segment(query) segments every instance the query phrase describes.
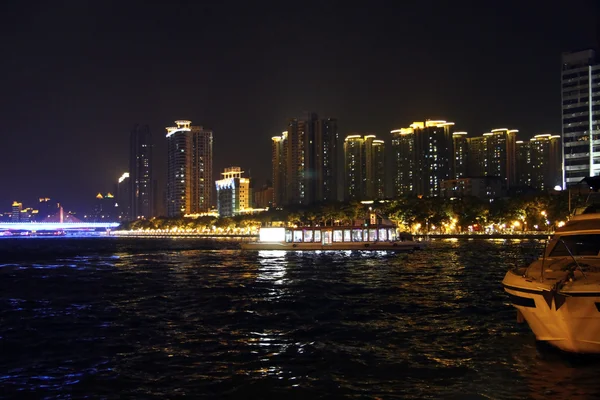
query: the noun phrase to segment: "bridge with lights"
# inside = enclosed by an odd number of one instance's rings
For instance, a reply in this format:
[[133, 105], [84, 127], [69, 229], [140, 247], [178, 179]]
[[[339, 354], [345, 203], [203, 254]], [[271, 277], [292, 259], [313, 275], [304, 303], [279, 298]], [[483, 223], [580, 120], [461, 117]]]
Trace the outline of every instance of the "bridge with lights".
[[97, 232], [108, 231], [121, 225], [117, 222], [85, 222], [80, 220], [69, 214], [65, 214], [61, 206], [55, 215], [49, 217], [42, 221], [38, 222], [0, 222], [0, 234], [9, 235], [12, 233], [24, 232], [28, 233], [45, 232], [63, 233], [72, 232]]

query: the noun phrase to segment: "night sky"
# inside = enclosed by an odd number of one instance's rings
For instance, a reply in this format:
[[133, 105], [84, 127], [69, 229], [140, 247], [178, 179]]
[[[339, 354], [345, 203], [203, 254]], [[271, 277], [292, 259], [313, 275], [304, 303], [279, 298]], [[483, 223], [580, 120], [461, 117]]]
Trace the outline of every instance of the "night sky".
[[595, 0], [471, 2], [449, 1], [290, 2], [114, 1], [7, 1], [0, 3], [1, 56], [0, 69], [0, 211], [8, 210], [15, 199], [31, 207], [40, 195], [58, 200], [67, 208], [82, 211], [91, 204], [96, 193], [110, 191], [121, 173], [128, 169], [129, 133], [134, 123], [149, 124], [155, 140], [155, 170], [162, 186], [166, 169], [165, 127], [177, 119], [187, 119], [214, 131], [215, 178], [225, 166], [238, 165], [254, 177], [258, 187], [271, 175], [270, 138], [285, 129], [287, 119], [308, 111], [338, 118], [341, 137], [354, 132], [372, 132], [389, 142], [389, 131], [426, 118], [447, 119], [473, 137], [498, 127], [519, 129], [523, 140], [539, 133], [560, 133], [560, 53], [597, 46], [598, 5]]

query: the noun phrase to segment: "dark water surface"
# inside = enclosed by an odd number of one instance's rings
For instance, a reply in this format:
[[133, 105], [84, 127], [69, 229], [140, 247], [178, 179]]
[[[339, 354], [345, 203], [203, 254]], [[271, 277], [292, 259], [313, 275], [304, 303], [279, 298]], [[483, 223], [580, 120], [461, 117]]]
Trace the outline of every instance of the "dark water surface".
[[600, 397], [600, 361], [571, 360], [537, 347], [528, 326], [518, 323], [500, 284], [507, 268], [531, 255], [538, 242], [466, 240], [433, 242], [428, 250], [408, 255], [362, 252], [242, 252], [235, 243], [152, 239], [99, 238], [85, 239], [54, 238], [42, 239], [0, 239], [0, 398], [67, 398], [245, 398], [462, 399], [584, 399]]

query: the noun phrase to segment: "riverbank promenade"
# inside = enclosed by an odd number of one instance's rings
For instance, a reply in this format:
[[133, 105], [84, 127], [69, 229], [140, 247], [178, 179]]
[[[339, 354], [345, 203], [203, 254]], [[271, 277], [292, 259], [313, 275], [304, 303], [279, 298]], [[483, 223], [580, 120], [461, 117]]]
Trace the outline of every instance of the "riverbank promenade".
[[[237, 240], [254, 240], [258, 239], [258, 234], [252, 233], [224, 233], [176, 232], [137, 230], [128, 231], [124, 230], [111, 231], [111, 236], [130, 237], [137, 237], [176, 238], [180, 237], [195, 238], [219, 238]], [[478, 233], [474, 232], [464, 233], [450, 233], [446, 234], [432, 233], [412, 234], [415, 238], [424, 240], [429, 239], [545, 239], [554, 233], [550, 232], [527, 231], [527, 232], [493, 233]]]

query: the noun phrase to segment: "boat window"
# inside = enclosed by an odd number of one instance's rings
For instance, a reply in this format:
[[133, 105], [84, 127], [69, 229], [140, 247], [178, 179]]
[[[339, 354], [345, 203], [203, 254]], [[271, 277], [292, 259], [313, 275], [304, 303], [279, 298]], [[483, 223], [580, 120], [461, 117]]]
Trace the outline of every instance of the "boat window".
[[285, 241], [289, 243], [292, 242], [292, 231], [288, 230], [286, 230], [285, 235]]
[[313, 231], [311, 230], [308, 230], [304, 231], [304, 242], [313, 242]]
[[379, 240], [383, 241], [387, 240], [387, 229], [383, 228], [382, 228], [380, 229], [379, 230], [379, 237], [378, 235]]
[[323, 231], [322, 234], [322, 239], [323, 244], [331, 244], [332, 242], [332, 231]]
[[596, 256], [600, 253], [600, 234], [584, 234], [580, 235], [573, 235], [561, 236], [562, 241], [558, 240], [555, 246], [552, 250], [549, 256], [552, 257], [569, 256], [567, 249], [570, 251], [573, 256], [583, 256], [587, 255]]
[[356, 242], [358, 242], [362, 241], [362, 230], [360, 229], [354, 229], [352, 232], [352, 240]]
[[314, 242], [321, 242], [321, 232], [320, 230], [316, 230], [314, 233]]
[[369, 240], [372, 241], [376, 241], [377, 239], [377, 230], [375, 229], [369, 229]]
[[350, 242], [351, 240], [351, 230], [349, 229], [345, 229], [343, 233], [343, 241], [346, 242]]
[[333, 242], [342, 242], [343, 237], [342, 236], [342, 230], [334, 230], [333, 233]]
[[389, 240], [394, 241], [397, 239], [396, 232], [396, 230], [390, 228], [389, 231]]
[[297, 230], [295, 230], [293, 234], [293, 241], [296, 242], [302, 242], [302, 237], [303, 231]]

